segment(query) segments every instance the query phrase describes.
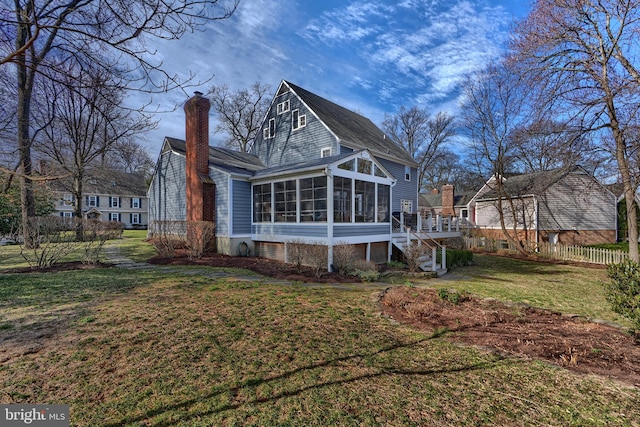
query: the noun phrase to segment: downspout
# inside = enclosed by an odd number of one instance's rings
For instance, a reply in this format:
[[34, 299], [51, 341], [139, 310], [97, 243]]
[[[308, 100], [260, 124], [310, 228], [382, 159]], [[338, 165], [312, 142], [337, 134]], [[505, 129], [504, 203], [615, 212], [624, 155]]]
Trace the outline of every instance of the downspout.
[[536, 195], [533, 196], [534, 200], [535, 220], [535, 235], [536, 249], [539, 242], [539, 206], [538, 202], [537, 197]]

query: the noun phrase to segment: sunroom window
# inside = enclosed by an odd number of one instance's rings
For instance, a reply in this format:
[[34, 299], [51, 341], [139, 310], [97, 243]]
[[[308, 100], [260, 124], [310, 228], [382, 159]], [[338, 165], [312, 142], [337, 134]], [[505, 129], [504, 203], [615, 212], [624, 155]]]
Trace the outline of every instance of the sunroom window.
[[375, 222], [375, 183], [366, 181], [356, 180], [355, 183], [355, 195], [354, 199], [355, 207], [355, 222]]
[[300, 222], [322, 222], [327, 220], [327, 180], [325, 175], [320, 177], [306, 178], [300, 180]]
[[296, 182], [294, 179], [289, 181], [283, 181], [274, 183], [275, 207], [275, 222], [296, 222], [297, 218], [296, 197]]
[[342, 223], [343, 222], [351, 222], [352, 206], [352, 179], [336, 176], [334, 179], [334, 222]]
[[272, 198], [271, 189], [271, 183], [265, 184], [253, 185], [253, 201], [254, 207], [253, 218], [254, 222], [271, 222], [271, 202]]

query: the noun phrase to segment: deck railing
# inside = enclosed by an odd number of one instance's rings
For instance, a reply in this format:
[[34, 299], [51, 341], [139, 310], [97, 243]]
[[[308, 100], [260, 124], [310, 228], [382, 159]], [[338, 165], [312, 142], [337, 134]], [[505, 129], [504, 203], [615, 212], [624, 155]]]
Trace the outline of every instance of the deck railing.
[[448, 216], [417, 213], [394, 212], [392, 224], [392, 233], [404, 233], [408, 227], [415, 232], [431, 233], [440, 232], [458, 232], [466, 228], [472, 228], [473, 224], [465, 218], [461, 218], [454, 216]]

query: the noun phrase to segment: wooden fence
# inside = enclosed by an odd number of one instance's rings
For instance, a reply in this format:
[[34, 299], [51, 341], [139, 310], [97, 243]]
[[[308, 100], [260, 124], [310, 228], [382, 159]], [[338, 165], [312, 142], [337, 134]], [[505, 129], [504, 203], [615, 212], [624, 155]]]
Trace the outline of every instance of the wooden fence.
[[[530, 250], [538, 256], [567, 261], [574, 261], [606, 265], [620, 263], [628, 259], [628, 253], [620, 250], [613, 250], [580, 246], [574, 246], [554, 245], [545, 242], [541, 243], [533, 243]], [[506, 240], [500, 240], [477, 237], [465, 237], [465, 246], [469, 249], [483, 249], [490, 252], [504, 251], [514, 253], [518, 252], [515, 246]]]

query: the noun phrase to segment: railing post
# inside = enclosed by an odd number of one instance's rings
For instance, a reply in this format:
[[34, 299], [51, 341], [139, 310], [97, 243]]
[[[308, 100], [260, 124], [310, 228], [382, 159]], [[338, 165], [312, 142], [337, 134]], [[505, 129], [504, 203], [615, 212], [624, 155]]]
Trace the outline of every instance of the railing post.
[[404, 232], [405, 227], [404, 220], [404, 212], [402, 211], [400, 211], [400, 232]]
[[418, 233], [422, 231], [422, 212], [418, 212], [416, 213], [417, 219], [417, 231]]
[[431, 213], [429, 214], [428, 223], [428, 232], [432, 232], [433, 226], [433, 214]]
[[442, 226], [443, 224], [442, 217], [441, 215], [437, 215], [437, 219], [436, 230], [438, 232], [442, 232]]

